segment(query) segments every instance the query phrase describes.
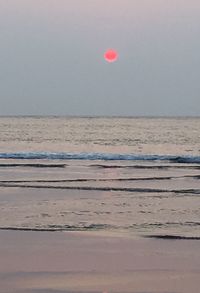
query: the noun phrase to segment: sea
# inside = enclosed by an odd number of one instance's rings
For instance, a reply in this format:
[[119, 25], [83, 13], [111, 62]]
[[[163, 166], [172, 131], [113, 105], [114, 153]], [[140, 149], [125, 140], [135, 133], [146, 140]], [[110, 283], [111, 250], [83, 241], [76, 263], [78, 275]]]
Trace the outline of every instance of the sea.
[[0, 117], [0, 230], [46, 231], [57, 232], [77, 231], [128, 237], [144, 237], [168, 239], [200, 239], [200, 117], [52, 117]]

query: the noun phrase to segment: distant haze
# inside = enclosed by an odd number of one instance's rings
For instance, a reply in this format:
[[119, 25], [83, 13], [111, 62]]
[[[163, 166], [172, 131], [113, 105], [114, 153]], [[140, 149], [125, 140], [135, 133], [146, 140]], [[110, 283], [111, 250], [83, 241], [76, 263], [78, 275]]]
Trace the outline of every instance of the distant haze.
[[[134, 115], [200, 115], [200, 0], [192, 0], [98, 0], [0, 0], [0, 115]], [[106, 62], [103, 58], [105, 51], [110, 48], [116, 49], [119, 54], [118, 60], [113, 63]]]

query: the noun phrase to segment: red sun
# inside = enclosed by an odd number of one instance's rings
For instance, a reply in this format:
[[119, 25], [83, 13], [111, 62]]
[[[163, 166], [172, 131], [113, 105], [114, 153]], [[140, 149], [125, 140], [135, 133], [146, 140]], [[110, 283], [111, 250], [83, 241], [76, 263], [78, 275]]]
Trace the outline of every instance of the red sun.
[[104, 57], [107, 62], [113, 62], [117, 60], [118, 58], [118, 54], [116, 50], [110, 49], [108, 50], [104, 53]]

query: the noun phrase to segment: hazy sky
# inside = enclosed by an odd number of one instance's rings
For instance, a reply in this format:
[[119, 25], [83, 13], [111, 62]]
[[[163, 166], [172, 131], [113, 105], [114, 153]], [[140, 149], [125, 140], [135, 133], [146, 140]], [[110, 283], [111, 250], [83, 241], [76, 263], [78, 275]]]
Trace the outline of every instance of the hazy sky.
[[[0, 115], [30, 115], [34, 114], [73, 115], [200, 115], [200, 0], [194, 0], [27, 0], [0, 0]], [[104, 60], [103, 55], [107, 48], [115, 48], [119, 54], [119, 58], [117, 62], [110, 64]]]

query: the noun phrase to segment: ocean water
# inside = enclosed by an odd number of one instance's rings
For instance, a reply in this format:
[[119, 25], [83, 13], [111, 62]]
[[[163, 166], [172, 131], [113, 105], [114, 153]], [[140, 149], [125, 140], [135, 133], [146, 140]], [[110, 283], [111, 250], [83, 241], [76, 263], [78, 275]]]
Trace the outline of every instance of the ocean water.
[[118, 118], [32, 117], [0, 117], [0, 229], [46, 231], [87, 231], [134, 237], [152, 237], [190, 239], [200, 239], [200, 118]]

